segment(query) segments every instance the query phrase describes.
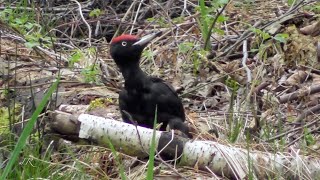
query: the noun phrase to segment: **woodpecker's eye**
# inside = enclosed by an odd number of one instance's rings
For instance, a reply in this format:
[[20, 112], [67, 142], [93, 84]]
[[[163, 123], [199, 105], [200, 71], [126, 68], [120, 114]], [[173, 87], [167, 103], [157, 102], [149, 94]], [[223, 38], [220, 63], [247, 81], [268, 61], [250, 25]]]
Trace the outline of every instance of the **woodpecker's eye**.
[[122, 43], [122, 46], [126, 46], [127, 44], [126, 40], [125, 42], [124, 40]]

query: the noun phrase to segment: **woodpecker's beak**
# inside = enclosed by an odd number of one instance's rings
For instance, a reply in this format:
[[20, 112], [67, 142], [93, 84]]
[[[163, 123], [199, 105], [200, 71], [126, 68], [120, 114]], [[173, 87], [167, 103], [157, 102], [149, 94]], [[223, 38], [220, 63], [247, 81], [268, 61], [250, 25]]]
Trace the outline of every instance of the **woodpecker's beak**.
[[154, 39], [162, 34], [162, 33], [160, 30], [159, 32], [150, 34], [143, 37], [138, 41], [133, 44], [133, 46], [137, 46], [136, 45], [144, 47], [150, 42]]

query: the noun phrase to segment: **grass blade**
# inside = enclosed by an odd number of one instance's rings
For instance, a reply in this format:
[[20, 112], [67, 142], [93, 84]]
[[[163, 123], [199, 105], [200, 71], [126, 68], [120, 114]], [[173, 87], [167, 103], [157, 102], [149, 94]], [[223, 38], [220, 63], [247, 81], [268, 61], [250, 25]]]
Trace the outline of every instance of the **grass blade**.
[[200, 21], [202, 22], [200, 23], [202, 35], [204, 40], [206, 40], [207, 36], [209, 36], [208, 24], [207, 23], [206, 19], [208, 15], [207, 8], [206, 10], [205, 2], [204, 0], [200, 0], [199, 3], [201, 17]]
[[20, 136], [16, 145], [12, 153], [9, 161], [4, 170], [3, 174], [2, 174], [0, 179], [2, 180], [6, 179], [7, 176], [11, 170], [14, 164], [20, 153], [20, 152], [24, 147], [26, 143], [27, 139], [31, 133], [33, 129], [33, 127], [39, 115], [42, 111], [46, 105], [51, 96], [53, 92], [57, 89], [59, 81], [59, 77], [52, 85], [49, 89], [48, 91], [43, 98], [39, 105], [36, 109], [32, 115], [30, 120], [26, 125]]
[[121, 162], [120, 163], [119, 155], [118, 157], [117, 152], [114, 147], [112, 143], [108, 137], [107, 140], [109, 144], [110, 150], [111, 148], [112, 153], [114, 156], [117, 163], [119, 167], [120, 175], [122, 180], [126, 180], [127, 179], [125, 175], [124, 168]]
[[156, 131], [157, 115], [157, 107], [155, 111], [155, 116], [153, 128], [153, 133], [152, 137], [150, 150], [149, 155], [149, 160], [147, 172], [147, 178], [145, 179], [149, 180], [152, 180], [153, 178], [154, 173], [153, 171], [154, 167], [155, 149], [156, 144], [155, 139]]

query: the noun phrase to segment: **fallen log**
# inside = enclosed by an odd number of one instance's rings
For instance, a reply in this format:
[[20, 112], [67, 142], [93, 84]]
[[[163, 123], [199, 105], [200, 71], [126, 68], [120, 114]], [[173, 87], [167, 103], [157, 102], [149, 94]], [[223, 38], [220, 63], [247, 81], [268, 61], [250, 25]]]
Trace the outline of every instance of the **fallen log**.
[[[265, 179], [278, 177], [282, 177], [286, 179], [320, 179], [320, 160], [315, 158], [301, 155], [297, 153], [290, 154], [284, 153], [270, 153], [233, 147], [217, 143], [218, 142], [192, 140], [176, 135], [172, 132], [166, 132], [156, 131], [156, 149], [159, 156], [166, 160], [177, 160], [177, 165], [184, 166], [197, 167], [203, 170], [209, 170], [218, 175], [224, 176], [234, 179], [245, 179], [252, 175], [254, 179]], [[54, 131], [67, 137], [71, 137], [75, 141], [82, 139], [100, 146], [109, 147], [109, 140], [117, 150], [128, 155], [140, 157], [148, 157], [153, 130], [114, 120], [110, 118], [105, 118], [86, 114], [74, 115], [58, 111], [54, 111], [51, 127]]]

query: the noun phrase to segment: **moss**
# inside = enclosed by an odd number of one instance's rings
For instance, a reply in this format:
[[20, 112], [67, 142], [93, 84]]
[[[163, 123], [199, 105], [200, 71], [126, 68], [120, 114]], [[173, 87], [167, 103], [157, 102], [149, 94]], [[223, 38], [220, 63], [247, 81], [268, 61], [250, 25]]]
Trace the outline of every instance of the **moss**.
[[[0, 134], [6, 132], [8, 132], [9, 120], [10, 115], [12, 120], [13, 118], [15, 121], [11, 123], [15, 123], [18, 122], [21, 117], [21, 113], [20, 115], [21, 109], [21, 105], [16, 103], [14, 108], [10, 108], [10, 114], [9, 112], [9, 108], [7, 107], [1, 107], [0, 110]], [[15, 112], [15, 114], [12, 113]], [[14, 117], [14, 118], [12, 117], [13, 115]]]
[[107, 107], [110, 103], [114, 103], [113, 102], [111, 98], [98, 98], [90, 102], [89, 109], [90, 110], [100, 107]]

